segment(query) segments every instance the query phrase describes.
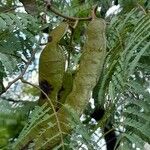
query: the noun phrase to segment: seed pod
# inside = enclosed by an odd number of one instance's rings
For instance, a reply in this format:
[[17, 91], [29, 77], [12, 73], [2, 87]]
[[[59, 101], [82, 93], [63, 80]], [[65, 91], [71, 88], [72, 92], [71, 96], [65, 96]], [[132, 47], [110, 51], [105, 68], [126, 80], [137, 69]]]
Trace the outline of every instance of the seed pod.
[[105, 57], [106, 53], [106, 44], [105, 31], [106, 25], [104, 20], [96, 18], [92, 20], [88, 25], [86, 35], [87, 33], [87, 38], [84, 45], [83, 50], [83, 54], [82, 54], [79, 66], [79, 69], [76, 75], [73, 83], [73, 87], [72, 91], [67, 98], [66, 103], [67, 103], [76, 110], [80, 114], [84, 109], [89, 101], [91, 94], [91, 93], [99, 78], [102, 70]]
[[[60, 90], [62, 83], [63, 77], [65, 70], [65, 56], [63, 51], [59, 45], [58, 44], [58, 43], [63, 36], [67, 31], [68, 27], [68, 24], [64, 22], [62, 22], [59, 26], [54, 29], [50, 34], [49, 42], [48, 43], [42, 52], [40, 56], [39, 65], [39, 83], [40, 87], [48, 96], [53, 103], [56, 108], [57, 96], [59, 90]], [[42, 92], [39, 101], [39, 105], [41, 105], [47, 101], [47, 100], [44, 94]]]

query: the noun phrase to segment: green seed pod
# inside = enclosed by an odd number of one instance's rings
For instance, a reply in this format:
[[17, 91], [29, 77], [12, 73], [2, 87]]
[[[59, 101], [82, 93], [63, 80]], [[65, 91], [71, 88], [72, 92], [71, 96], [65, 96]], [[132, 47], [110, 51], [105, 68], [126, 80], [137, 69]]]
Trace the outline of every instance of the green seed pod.
[[[63, 22], [53, 30], [50, 34], [50, 40], [42, 52], [40, 56], [39, 65], [39, 83], [40, 87], [48, 96], [53, 103], [56, 108], [57, 96], [58, 92], [60, 89], [62, 85], [62, 82], [65, 70], [65, 63], [66, 61], [64, 53], [58, 43], [63, 36], [67, 31], [68, 27], [68, 24], [64, 22]], [[41, 105], [47, 101], [47, 100], [44, 94], [42, 92], [39, 101], [39, 105]]]

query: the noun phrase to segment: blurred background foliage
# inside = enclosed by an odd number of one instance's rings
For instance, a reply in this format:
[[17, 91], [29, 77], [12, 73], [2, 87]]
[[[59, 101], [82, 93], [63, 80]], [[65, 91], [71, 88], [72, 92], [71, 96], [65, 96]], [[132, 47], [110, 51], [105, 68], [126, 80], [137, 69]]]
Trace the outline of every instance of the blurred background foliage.
[[[94, 104], [94, 109], [90, 104], [84, 112], [83, 126], [91, 133], [98, 136], [98, 140], [90, 140], [91, 136], [85, 135], [83, 128], [77, 129], [72, 134], [72, 141], [67, 141], [72, 143], [72, 146], [78, 149], [83, 149], [83, 145], [90, 149], [92, 145], [96, 149], [102, 148], [104, 144], [99, 144], [99, 140], [108, 138], [106, 133], [113, 129], [116, 134], [117, 139], [117, 143], [123, 143], [123, 145], [119, 144], [118, 149], [130, 149], [143, 148], [145, 143], [150, 141], [150, 113], [149, 109], [150, 103], [149, 89], [150, 81], [150, 33], [148, 32], [150, 29], [150, 2], [146, 0], [69, 0], [52, 0], [52, 4], [56, 10], [67, 16], [84, 17], [89, 17], [91, 9], [93, 5], [98, 4], [99, 8], [96, 15], [105, 19], [107, 23], [107, 55], [103, 72], [99, 81], [93, 92]], [[25, 85], [19, 81], [14, 83], [5, 93], [5, 87], [25, 69], [26, 65], [32, 54], [33, 50], [37, 50], [34, 60], [27, 70], [24, 78], [33, 83], [38, 84], [38, 61], [39, 55], [44, 45], [47, 41], [47, 34], [64, 19], [46, 8], [46, 2], [41, 0], [1, 0], [0, 3], [0, 91], [1, 95], [0, 100], [0, 149], [9, 149], [8, 146], [18, 135], [27, 120], [30, 113], [36, 104], [39, 95], [39, 91], [33, 87]], [[66, 35], [66, 40], [62, 40], [60, 43], [64, 48], [65, 53], [70, 55], [70, 68], [76, 67], [82, 51], [82, 47], [85, 39], [85, 29], [88, 21], [80, 21], [76, 29]], [[98, 132], [99, 126], [105, 133], [101, 135], [102, 131]], [[92, 123], [91, 117], [98, 123]], [[99, 111], [97, 110], [105, 110], [105, 112]], [[79, 136], [82, 135], [84, 139]]]

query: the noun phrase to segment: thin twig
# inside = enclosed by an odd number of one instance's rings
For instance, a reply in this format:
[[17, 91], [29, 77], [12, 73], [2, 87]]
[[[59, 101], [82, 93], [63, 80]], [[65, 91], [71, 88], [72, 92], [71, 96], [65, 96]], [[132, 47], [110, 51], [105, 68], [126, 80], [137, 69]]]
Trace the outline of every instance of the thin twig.
[[10, 82], [9, 82], [7, 86], [0, 94], [1, 95], [7, 91], [14, 83], [23, 78], [24, 75], [29, 66], [33, 59], [35, 55], [36, 51], [34, 49], [29, 60], [26, 64], [25, 68], [24, 69], [19, 76]]
[[137, 5], [142, 11], [143, 11], [145, 15], [147, 14], [144, 8], [143, 9], [143, 5], [142, 7], [138, 2]]
[[108, 146], [106, 145], [113, 141], [117, 136], [118, 139], [119, 135], [118, 135], [114, 138], [113, 138], [101, 146], [100, 149], [102, 149], [105, 145]]
[[48, 9], [57, 15], [66, 19], [74, 21], [78, 20], [81, 21], [88, 21], [89, 19], [89, 21], [93, 18], [91, 17], [92, 16], [83, 18], [73, 17], [67, 16], [56, 10], [54, 7], [50, 6], [49, 5]]
[[47, 6], [46, 4], [47, 9], [51, 11], [57, 15], [66, 19], [74, 21], [78, 20], [81, 21], [88, 21], [89, 19], [89, 22], [92, 18], [92, 16], [88, 17], [82, 18], [75, 17], [67, 16], [63, 14], [57, 10], [55, 10], [57, 9], [53, 7], [51, 2], [47, 2]]
[[92, 19], [95, 19], [96, 17], [96, 11], [98, 7], [98, 5], [94, 5], [92, 11], [91, 10], [91, 15]]
[[110, 133], [110, 132], [114, 131], [115, 133], [116, 129], [115, 128], [111, 128], [110, 130], [103, 134], [101, 134], [103, 135], [98, 137], [100, 138], [96, 141], [100, 141], [102, 138], [106, 138], [104, 137]]
[[19, 59], [21, 58], [22, 62], [23, 61], [26, 65], [27, 63], [28, 62], [19, 56], [15, 54], [10, 53], [6, 51], [7, 52], [2, 52], [5, 54], [15, 57]]
[[2, 10], [2, 13], [6, 13], [14, 10], [18, 8], [23, 8], [23, 6], [15, 6], [4, 10], [3, 12]]

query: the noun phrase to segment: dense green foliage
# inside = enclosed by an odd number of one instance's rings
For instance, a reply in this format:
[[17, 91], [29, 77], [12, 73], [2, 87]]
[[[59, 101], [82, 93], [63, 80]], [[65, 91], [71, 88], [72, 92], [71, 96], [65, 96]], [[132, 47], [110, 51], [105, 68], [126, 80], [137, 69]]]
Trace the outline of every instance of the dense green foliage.
[[[62, 139], [60, 145], [56, 149], [62, 148], [73, 149], [83, 149], [84, 146], [88, 149], [99, 149], [104, 146], [99, 141], [103, 139], [112, 129], [117, 133], [117, 142], [119, 146], [116, 146], [117, 149], [123, 149], [128, 150], [139, 148], [143, 149], [145, 142], [150, 143], [150, 96], [149, 92], [150, 68], [150, 19], [150, 2], [143, 0], [114, 0], [115, 4], [120, 6], [118, 12], [107, 15], [105, 14], [112, 5], [112, 0], [73, 0], [70, 2], [55, 0], [52, 2], [56, 9], [60, 10], [67, 16], [88, 17], [93, 5], [98, 3], [98, 6], [101, 6], [101, 11], [97, 11], [97, 16], [106, 20], [107, 24], [107, 29], [106, 33], [107, 39], [107, 55], [105, 59], [104, 68], [98, 83], [93, 91], [94, 104], [95, 108], [89, 105], [84, 112], [84, 116], [81, 123], [78, 115], [71, 108], [67, 109], [71, 117], [74, 130], [66, 137]], [[31, 78], [35, 78], [35, 73], [38, 74], [37, 65], [37, 61], [39, 52], [41, 52], [43, 40], [45, 36], [44, 32], [50, 31], [64, 19], [56, 15], [51, 11], [46, 9], [43, 1], [37, 0], [37, 3], [32, 3], [28, 0], [24, 0], [23, 4], [27, 13], [18, 12], [17, 8], [19, 8], [21, 3], [16, 0], [5, 0], [0, 2], [0, 91], [1, 95], [0, 100], [0, 149], [10, 149], [21, 131], [20, 139], [25, 137], [32, 127], [38, 122], [43, 122], [50, 117], [48, 113], [49, 109], [46, 105], [39, 107], [36, 102], [39, 91], [33, 86], [29, 86], [19, 81], [15, 82], [6, 92], [5, 88], [24, 71], [35, 49], [37, 55], [30, 66], [23, 75], [27, 81], [32, 82]], [[78, 66], [82, 52], [83, 45], [85, 41], [85, 33], [86, 27], [89, 21], [80, 21], [75, 29], [67, 33], [60, 43], [68, 59], [68, 66], [71, 71]], [[101, 119], [94, 124], [90, 117], [93, 111], [98, 108], [104, 108], [105, 112]], [[52, 127], [53, 121], [48, 124], [47, 130]], [[107, 133], [103, 130], [106, 126], [110, 128]], [[39, 132], [39, 138], [46, 130]], [[28, 8], [36, 8], [31, 10]], [[25, 127], [21, 133], [23, 126]], [[26, 122], [31, 123], [26, 125]], [[30, 5], [32, 7], [26, 7]], [[110, 121], [112, 126], [110, 127]], [[60, 130], [60, 135], [62, 134]]]

